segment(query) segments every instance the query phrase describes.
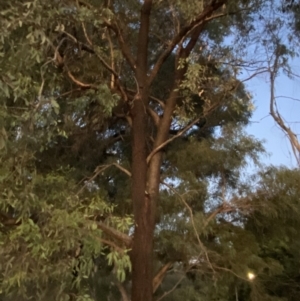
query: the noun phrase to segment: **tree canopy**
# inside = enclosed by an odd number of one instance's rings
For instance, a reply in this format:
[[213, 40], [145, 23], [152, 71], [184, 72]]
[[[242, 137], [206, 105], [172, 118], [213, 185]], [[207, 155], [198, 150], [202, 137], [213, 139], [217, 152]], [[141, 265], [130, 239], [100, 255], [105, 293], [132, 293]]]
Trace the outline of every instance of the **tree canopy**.
[[[124, 301], [177, 300], [298, 300], [300, 294], [297, 282], [299, 277], [298, 242], [293, 239], [299, 233], [299, 171], [263, 166], [259, 163], [264, 152], [263, 144], [245, 131], [254, 110], [253, 99], [244, 83], [261, 72], [269, 72], [272, 92], [279, 70], [288, 71], [289, 57], [294, 57], [296, 44], [280, 37], [280, 29], [284, 28], [291, 33], [297, 29], [297, 6], [293, 3], [265, 0], [191, 0], [187, 1], [171, 0], [97, 0], [25, 1], [13, 0], [0, 3], [0, 294], [0, 300], [120, 300]], [[297, 151], [297, 139], [281, 118], [271, 92], [271, 114], [288, 135]], [[259, 170], [252, 178], [247, 167], [251, 161]], [[247, 278], [251, 272], [255, 279]]]

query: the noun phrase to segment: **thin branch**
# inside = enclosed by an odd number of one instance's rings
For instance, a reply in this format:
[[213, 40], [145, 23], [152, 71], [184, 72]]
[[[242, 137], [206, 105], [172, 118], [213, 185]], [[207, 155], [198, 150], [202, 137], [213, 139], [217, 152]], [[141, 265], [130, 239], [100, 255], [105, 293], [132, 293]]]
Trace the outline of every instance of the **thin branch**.
[[[119, 80], [119, 76], [115, 70], [110, 66], [107, 63], [99, 54], [96, 50], [95, 52], [94, 46], [92, 42], [87, 33], [84, 23], [82, 22], [83, 31], [86, 39], [89, 44], [90, 45], [87, 45], [81, 42], [75, 37], [69, 33], [65, 31], [61, 31], [65, 34], [75, 43], [80, 45], [84, 47], [84, 50], [86, 50], [93, 54], [97, 55], [96, 56], [104, 67], [114, 76], [117, 86], [124, 100], [125, 101], [129, 100], [128, 99], [127, 95], [124, 89]], [[91, 88], [88, 85], [81, 82], [75, 79], [73, 75], [68, 73], [69, 77], [78, 85], [84, 88]], [[60, 58], [60, 62], [62, 59], [59, 55], [59, 54], [56, 48], [55, 56], [56, 60]]]
[[130, 177], [132, 176], [130, 171], [129, 171], [120, 165], [116, 163], [111, 164], [116, 167], [122, 171], [124, 173]]
[[163, 295], [159, 297], [156, 301], [160, 301], [161, 300], [169, 294], [173, 292], [175, 290], [185, 277], [186, 275], [184, 272], [182, 276], [169, 291], [165, 292], [164, 293]]
[[[112, 41], [111, 39], [109, 30], [107, 31], [107, 35], [106, 37], [109, 43], [110, 50], [111, 64], [111, 69], [115, 70], [114, 55], [113, 50], [113, 46]], [[118, 74], [117, 76], [113, 74], [111, 74], [111, 89], [113, 89], [115, 84], [115, 82], [118, 78]]]
[[242, 80], [241, 79], [241, 83], [243, 83], [250, 80], [251, 79], [260, 74], [262, 74], [268, 72], [268, 68], [262, 67], [264, 68], [260, 68], [261, 70], [256, 72], [252, 74], [248, 77]]
[[[154, 101], [158, 103], [162, 108], [163, 110], [165, 107], [165, 103], [161, 100], [156, 97], [150, 95], [149, 98]], [[130, 89], [127, 88], [126, 91], [132, 93], [134, 95], [136, 95], [138, 92], [136, 90]], [[137, 80], [134, 77], [135, 81]]]
[[110, 48], [111, 62], [111, 66], [109, 66], [106, 62], [99, 54], [95, 49], [94, 51], [94, 46], [91, 40], [88, 36], [87, 32], [85, 28], [84, 23], [82, 23], [82, 25], [84, 29], [84, 34], [86, 39], [92, 48], [95, 54], [102, 64], [107, 70], [111, 72], [111, 90], [112, 88], [113, 90], [115, 82], [125, 102], [126, 101], [128, 100], [128, 97], [120, 81], [118, 73], [115, 71], [114, 66], [113, 49], [112, 44], [109, 33], [108, 32], [107, 38], [109, 42]]
[[73, 93], [74, 92], [78, 92], [83, 90], [79, 88], [75, 89], [73, 89], [64, 93], [60, 94], [61, 95], [54, 97], [57, 99], [61, 98], [62, 97], [66, 96]]
[[300, 99], [286, 96], [283, 96], [279, 95], [281, 96], [276, 96], [275, 99], [280, 98], [290, 99], [291, 100], [300, 102]]
[[221, 176], [222, 184], [221, 193], [221, 197], [224, 205], [226, 202], [226, 187], [227, 183], [225, 182], [227, 182], [224, 174], [224, 170], [222, 168]]
[[223, 270], [228, 272], [232, 274], [238, 278], [243, 280], [249, 282], [249, 279], [243, 277], [239, 275], [231, 270], [227, 268], [221, 267], [214, 265], [214, 268], [219, 270]]
[[100, 242], [109, 246], [116, 250], [120, 253], [124, 253], [125, 250], [120, 247], [113, 242], [108, 240], [97, 237], [95, 238], [100, 241]]
[[148, 113], [151, 117], [153, 121], [155, 126], [158, 127], [160, 122], [160, 118], [158, 114], [149, 106], [147, 106], [147, 111]]
[[183, 27], [178, 34], [174, 37], [172, 41], [170, 41], [169, 45], [166, 49], [160, 56], [157, 61], [152, 70], [148, 80], [149, 84], [151, 84], [156, 76], [162, 65], [169, 56], [180, 42], [187, 37], [187, 36], [191, 31], [192, 30], [206, 22], [206, 20], [210, 20], [212, 19], [211, 14], [219, 8], [225, 3], [228, 1], [224, 0], [220, 1], [213, 0], [211, 4], [204, 9], [202, 13], [189, 24]]
[[280, 65], [279, 66], [279, 61], [280, 55], [276, 52], [274, 61], [273, 66], [269, 68], [270, 78], [270, 114], [281, 129], [286, 133], [289, 138], [293, 153], [297, 162], [298, 166], [300, 166], [300, 144], [296, 134], [287, 126], [286, 125], [279, 112], [277, 106], [275, 96], [275, 81]]
[[103, 24], [106, 26], [114, 32], [115, 32], [117, 38], [123, 55], [133, 71], [135, 71], [136, 67], [135, 61], [133, 58], [129, 48], [127, 44], [125, 43], [124, 38], [122, 32], [118, 26], [117, 24], [111, 24], [111, 23], [107, 21]]
[[210, 214], [206, 220], [205, 220], [203, 228], [204, 227], [205, 229], [210, 222], [212, 220], [220, 213], [222, 212], [222, 210], [223, 206], [221, 206], [218, 208]]
[[115, 284], [118, 288], [122, 297], [122, 301], [130, 301], [130, 299], [126, 290], [124, 286], [118, 281], [116, 282], [115, 283]]
[[91, 40], [88, 36], [86, 30], [84, 30], [84, 34], [86, 39], [90, 45], [91, 48], [90, 49], [97, 57], [106, 69], [111, 72], [114, 76], [118, 78], [118, 74], [117, 73], [112, 67], [108, 65], [104, 59], [97, 53], [98, 52], [94, 50], [94, 46], [91, 41]]
[[81, 22], [84, 34], [85, 37], [87, 41], [90, 45], [91, 46], [93, 47], [93, 45], [89, 37], [88, 36], [84, 22]]
[[169, 262], [163, 266], [158, 272], [155, 276], [153, 280], [153, 293], [155, 293], [157, 289], [162, 282], [167, 272], [173, 264], [173, 262]]
[[232, 207], [228, 202], [224, 203], [220, 206], [208, 216], [204, 223], [203, 228], [206, 228], [207, 226], [210, 222], [212, 220], [220, 213], [225, 213], [232, 212], [237, 210], [237, 208]]
[[183, 203], [189, 212], [193, 229], [199, 245], [201, 250], [204, 252], [206, 259], [208, 263], [212, 270], [213, 272], [214, 270], [214, 269], [211, 263], [206, 249], [201, 240], [197, 230], [196, 227], [194, 219], [193, 212], [191, 208], [185, 200], [179, 193], [179, 192], [170, 185], [164, 182], [160, 182], [164, 185], [170, 189], [173, 193], [179, 197], [179, 198]]
[[82, 82], [75, 78], [69, 70], [68, 69], [67, 73], [69, 77], [74, 83], [82, 88], [87, 89], [94, 88], [96, 89], [97, 87], [91, 84], [87, 84]]
[[[94, 175], [85, 181], [88, 182], [92, 182], [99, 174], [103, 172], [112, 165], [103, 165], [101, 166], [96, 167], [95, 172], [94, 170]], [[84, 183], [83, 187], [81, 187], [79, 191], [76, 193], [77, 195], [81, 194], [86, 187], [86, 183]], [[82, 179], [78, 184], [82, 183], [85, 179]]]
[[[104, 171], [112, 166], [114, 166], [121, 170], [124, 173], [130, 177], [131, 177], [131, 173], [128, 170], [117, 163], [112, 163], [112, 164], [97, 166], [94, 172], [93, 176], [87, 179], [86, 178], [86, 182], [92, 182], [100, 173], [104, 172]], [[78, 195], [85, 189], [86, 185], [85, 183], [82, 188], [77, 192], [77, 196]], [[78, 184], [82, 183], [85, 179], [82, 179]]]
[[149, 96], [149, 98], [155, 101], [160, 104], [160, 105], [162, 108], [163, 110], [165, 107], [165, 103], [161, 100], [155, 97], [151, 96]]
[[152, 151], [148, 156], [147, 159], [147, 163], [148, 165], [154, 155], [168, 144], [177, 138], [181, 136], [186, 132], [198, 122], [199, 122], [200, 118], [198, 118], [192, 122], [187, 126], [179, 132], [179, 133], [172, 137], [167, 140], [153, 150]]
[[[124, 243], [124, 244], [127, 248], [131, 248], [132, 244], [132, 238], [126, 234], [119, 231], [107, 225], [102, 222], [97, 222], [97, 225], [99, 229], [100, 229], [108, 235]], [[108, 244], [107, 242], [109, 241], [106, 241], [107, 245]]]

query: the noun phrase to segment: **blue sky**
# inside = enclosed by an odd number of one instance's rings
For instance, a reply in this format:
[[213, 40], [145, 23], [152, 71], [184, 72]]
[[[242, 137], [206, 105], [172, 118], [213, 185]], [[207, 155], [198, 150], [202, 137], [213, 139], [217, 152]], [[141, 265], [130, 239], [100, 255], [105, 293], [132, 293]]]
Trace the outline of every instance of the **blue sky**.
[[[270, 156], [262, 156], [264, 164], [285, 165], [289, 167], [296, 167], [296, 161], [292, 152], [288, 139], [269, 114], [270, 90], [268, 74], [263, 75], [259, 75], [247, 83], [248, 90], [252, 93], [254, 102], [256, 109], [253, 115], [251, 124], [247, 127], [247, 132], [257, 138], [265, 141], [265, 147]], [[300, 134], [300, 101], [294, 100], [296, 99], [300, 99], [300, 78], [289, 79], [285, 74], [280, 74], [276, 81], [276, 96], [284, 96], [277, 99], [278, 107], [285, 120], [294, 131], [296, 134]], [[291, 63], [292, 70], [297, 74], [297, 68], [299, 71], [300, 60], [296, 60]], [[290, 97], [295, 99], [285, 98], [283, 97]]]

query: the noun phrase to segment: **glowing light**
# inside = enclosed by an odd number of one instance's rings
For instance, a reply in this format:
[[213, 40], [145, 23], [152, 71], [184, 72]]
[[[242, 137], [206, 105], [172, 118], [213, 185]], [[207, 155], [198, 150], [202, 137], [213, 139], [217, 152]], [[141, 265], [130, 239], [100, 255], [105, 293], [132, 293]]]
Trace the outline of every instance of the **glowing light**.
[[249, 280], [252, 280], [256, 277], [254, 273], [250, 272], [248, 272], [247, 276]]

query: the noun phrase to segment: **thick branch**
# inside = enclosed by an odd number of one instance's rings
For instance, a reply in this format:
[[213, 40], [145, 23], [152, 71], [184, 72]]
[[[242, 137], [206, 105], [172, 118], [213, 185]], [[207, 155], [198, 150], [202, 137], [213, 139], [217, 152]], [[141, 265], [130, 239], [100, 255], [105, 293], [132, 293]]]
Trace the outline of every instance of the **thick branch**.
[[155, 276], [153, 280], [153, 293], [155, 293], [158, 287], [159, 287], [163, 280], [167, 272], [173, 264], [172, 262], [169, 262], [163, 266], [158, 272]]
[[[165, 61], [173, 51], [178, 44], [190, 33], [190, 31], [199, 26], [212, 19], [211, 15], [215, 11], [228, 1], [226, 0], [222, 0], [218, 2], [217, 0], [213, 0], [210, 5], [206, 7], [200, 15], [189, 24], [183, 27], [180, 31], [173, 39], [169, 44], [169, 45], [165, 51], [161, 54], [156, 63], [150, 75], [149, 79], [149, 83], [150, 85], [156, 76], [160, 68]], [[219, 17], [219, 15], [216, 16]]]
[[[154, 152], [148, 156], [148, 162], [150, 162], [148, 177], [148, 191], [152, 198], [156, 198], [158, 194], [158, 190], [160, 178], [160, 169], [162, 161], [162, 154], [161, 149], [166, 141], [168, 136], [173, 114], [179, 94], [178, 90], [187, 70], [187, 64], [184, 67], [176, 70], [172, 90], [165, 104], [163, 117], [161, 118], [154, 144]], [[176, 59], [178, 64], [179, 59], [183, 59], [188, 57], [196, 44], [199, 36], [203, 28], [205, 20], [227, 0], [221, 0], [220, 2], [212, 1], [212, 3], [207, 7], [204, 10], [196, 20], [185, 27], [181, 31], [173, 40], [167, 49], [158, 60], [152, 71], [148, 80], [148, 85], [152, 82], [164, 61], [172, 52], [177, 44], [181, 46], [177, 48]], [[184, 49], [182, 45], [183, 38], [191, 32], [191, 38]]]
[[140, 16], [141, 23], [138, 36], [137, 51], [137, 69], [136, 76], [138, 81], [139, 87], [139, 88], [143, 88], [143, 86], [145, 83], [146, 78], [147, 74], [147, 66], [148, 52], [149, 30], [150, 20], [150, 16], [152, 5], [152, 0], [144, 0], [144, 2], [141, 9], [141, 18]]
[[101, 222], [97, 222], [97, 224], [98, 228], [108, 235], [124, 243], [127, 248], [131, 248], [132, 242], [132, 238], [129, 236], [107, 225]]

